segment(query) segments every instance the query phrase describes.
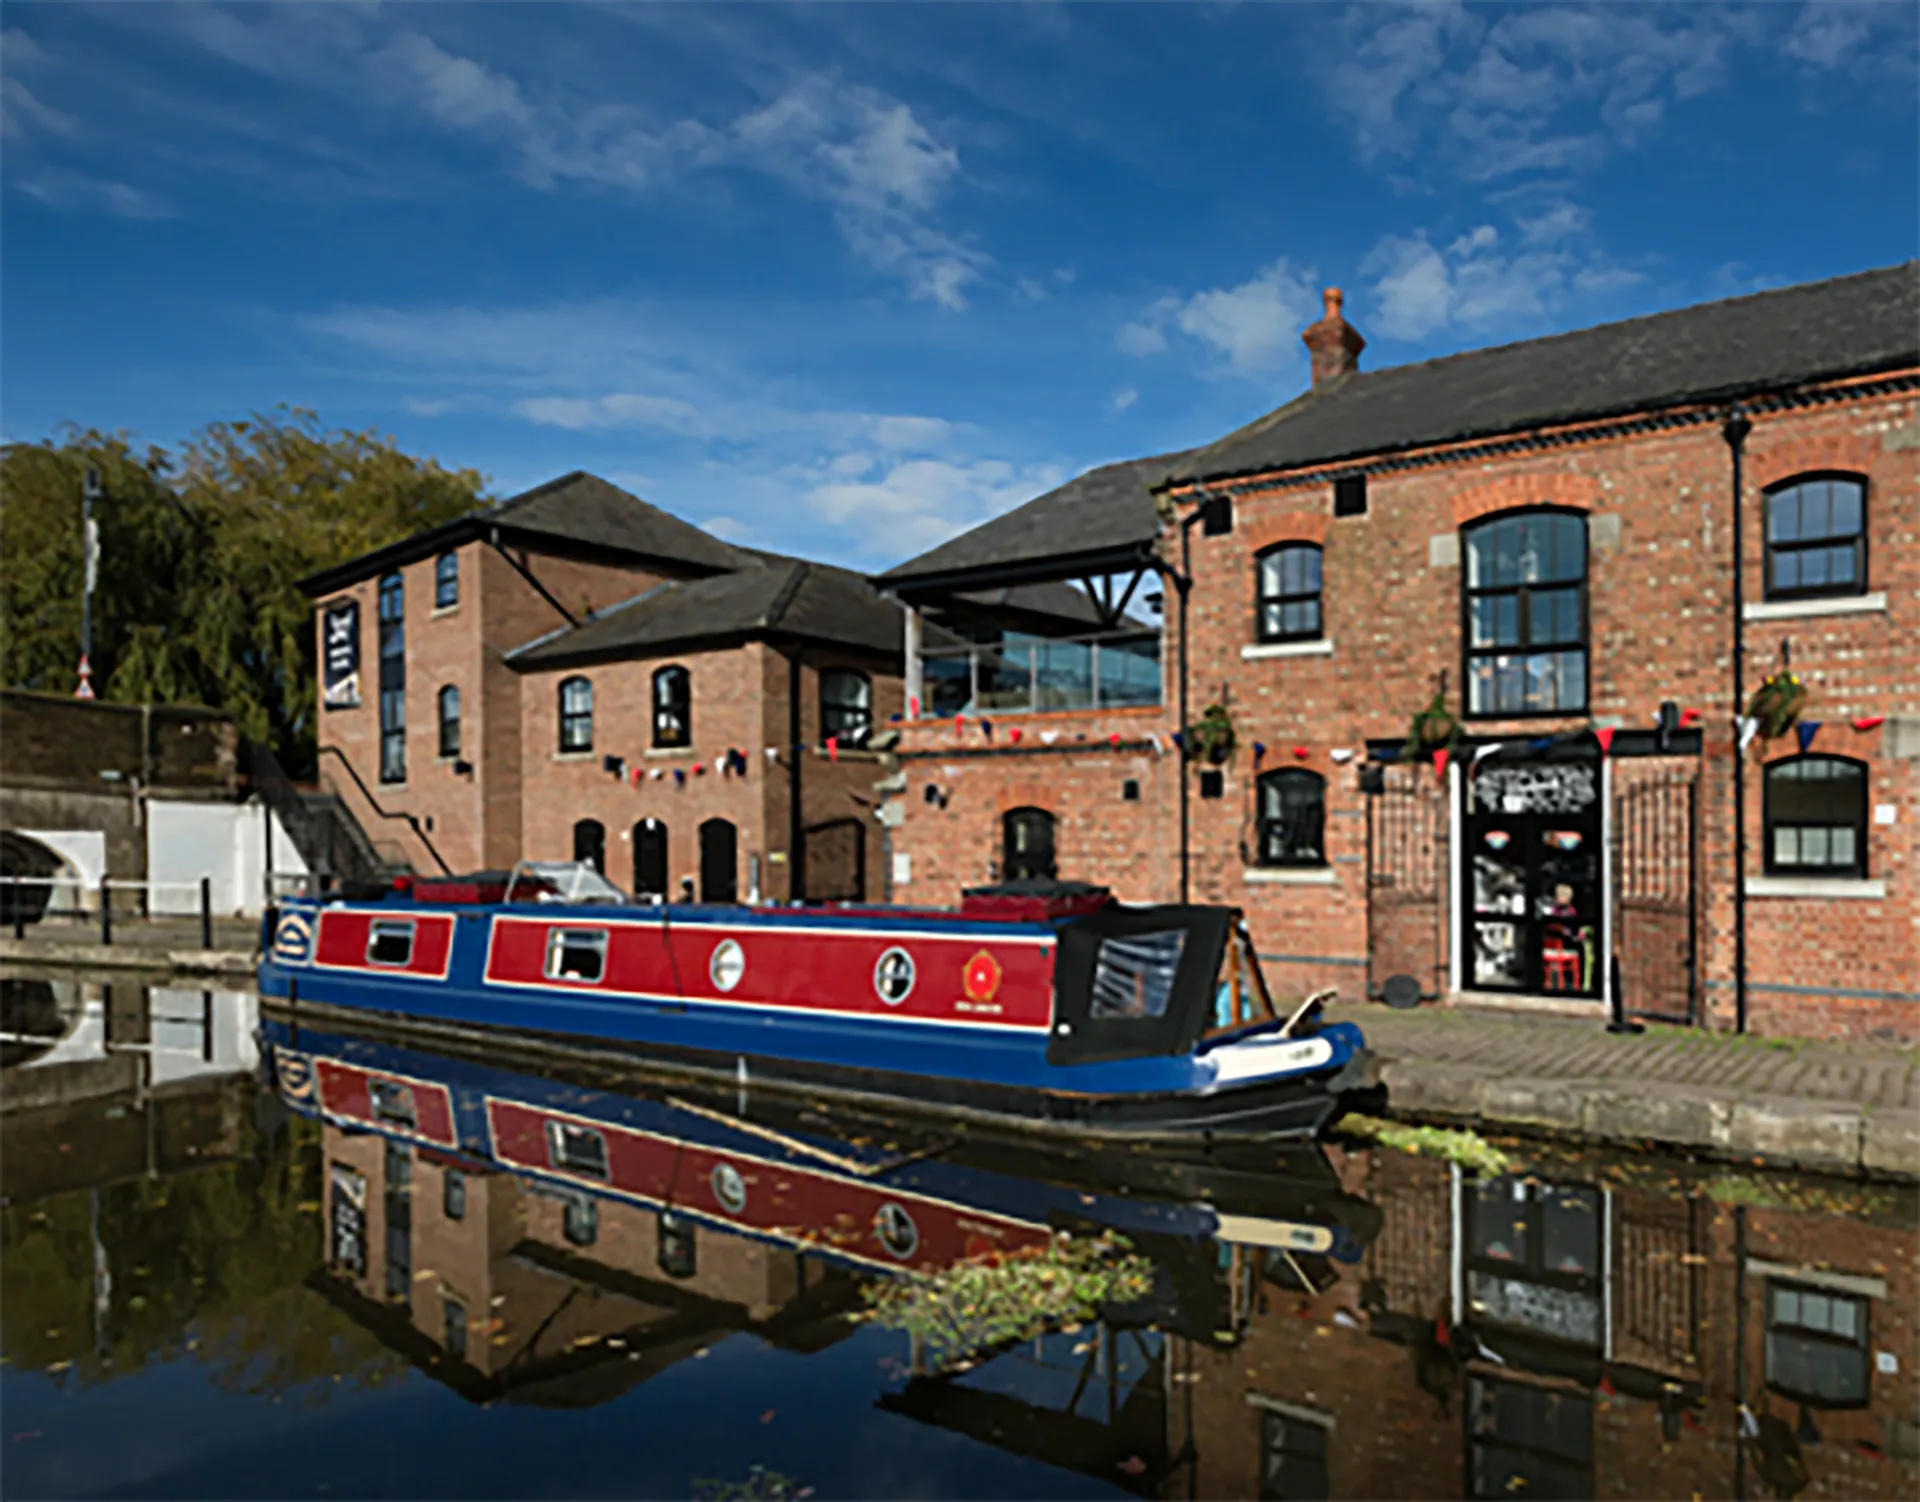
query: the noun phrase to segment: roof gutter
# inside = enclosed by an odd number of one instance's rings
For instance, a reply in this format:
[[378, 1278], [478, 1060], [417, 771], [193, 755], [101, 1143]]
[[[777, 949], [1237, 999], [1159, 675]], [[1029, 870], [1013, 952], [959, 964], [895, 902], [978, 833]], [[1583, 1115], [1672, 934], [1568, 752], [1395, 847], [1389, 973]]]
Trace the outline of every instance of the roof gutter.
[[486, 541], [541, 597], [565, 619], [569, 627], [577, 627], [580, 623], [531, 571], [522, 560], [516, 558], [500, 543], [500, 526], [494, 525], [489, 529]]

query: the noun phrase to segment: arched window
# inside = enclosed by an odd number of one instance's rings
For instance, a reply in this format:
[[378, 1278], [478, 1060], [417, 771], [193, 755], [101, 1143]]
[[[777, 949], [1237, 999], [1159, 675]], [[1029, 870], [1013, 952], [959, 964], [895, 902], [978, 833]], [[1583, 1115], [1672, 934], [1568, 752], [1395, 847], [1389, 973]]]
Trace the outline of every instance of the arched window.
[[865, 745], [872, 728], [871, 684], [867, 674], [847, 669], [828, 669], [820, 675], [820, 714], [822, 740], [837, 737], [843, 748], [858, 748]]
[[656, 670], [652, 678], [653, 744], [656, 748], [675, 748], [691, 746], [691, 715], [690, 674], [683, 666], [673, 665]]
[[559, 688], [559, 750], [564, 753], [591, 751], [593, 746], [593, 688], [590, 680], [581, 675], [564, 679]]
[[573, 860], [591, 865], [598, 874], [605, 875], [605, 828], [598, 820], [584, 819], [576, 822], [573, 828]]
[[699, 825], [700, 899], [702, 903], [732, 904], [738, 901], [737, 872], [738, 866], [736, 825], [716, 815]]
[[1265, 551], [1257, 560], [1257, 601], [1256, 636], [1261, 643], [1319, 639], [1323, 633], [1322, 608], [1322, 549], [1312, 543], [1286, 543]]
[[1852, 877], [1866, 876], [1867, 796], [1865, 763], [1848, 758], [1822, 755], [1801, 755], [1769, 763], [1764, 774], [1763, 812], [1766, 871], [1777, 874]]
[[438, 755], [444, 759], [458, 758], [461, 753], [461, 695], [458, 686], [445, 685], [438, 692]]
[[1577, 513], [1538, 510], [1494, 516], [1465, 528], [1466, 706], [1469, 716], [1565, 714], [1587, 707], [1587, 570], [1586, 519]]
[[1003, 818], [1003, 847], [1002, 878], [1008, 880], [1052, 878], [1057, 874], [1054, 815], [1044, 809], [1027, 807], [1009, 811]]
[[435, 609], [447, 609], [457, 605], [459, 596], [459, 566], [457, 553], [450, 551], [438, 555], [435, 561]]
[[663, 901], [668, 897], [669, 839], [667, 827], [659, 819], [648, 818], [636, 823], [631, 830], [634, 870], [634, 893], [636, 897]]
[[1302, 768], [1287, 768], [1262, 774], [1257, 780], [1258, 829], [1257, 865], [1284, 867], [1318, 867], [1326, 865], [1324, 838], [1325, 808], [1324, 779], [1318, 774]]
[[1766, 493], [1765, 596], [1772, 600], [1860, 594], [1866, 590], [1867, 569], [1865, 520], [1866, 484], [1859, 476], [1835, 474], [1797, 476]]

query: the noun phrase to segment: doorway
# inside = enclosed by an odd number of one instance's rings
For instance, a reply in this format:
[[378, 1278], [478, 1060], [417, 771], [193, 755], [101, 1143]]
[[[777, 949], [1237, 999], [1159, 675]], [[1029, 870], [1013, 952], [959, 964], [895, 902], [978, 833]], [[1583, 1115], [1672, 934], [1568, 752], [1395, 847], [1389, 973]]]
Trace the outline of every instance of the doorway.
[[605, 828], [598, 820], [586, 819], [576, 822], [573, 828], [573, 860], [591, 865], [597, 874], [605, 875]]
[[1004, 816], [1002, 880], [1042, 879], [1053, 878], [1057, 874], [1054, 815], [1045, 810], [1028, 806], [1010, 811]]
[[738, 902], [737, 873], [737, 835], [735, 827], [730, 821], [716, 817], [704, 821], [699, 828], [700, 866], [700, 900], [704, 903], [732, 904]]
[[669, 849], [668, 832], [664, 822], [649, 818], [636, 823], [632, 830], [634, 877], [634, 893], [636, 897], [665, 900], [668, 894]]
[[1593, 758], [1537, 762], [1490, 761], [1465, 780], [1462, 981], [1472, 989], [1575, 998], [1599, 998], [1605, 957], [1602, 930], [1602, 890], [1600, 764]]

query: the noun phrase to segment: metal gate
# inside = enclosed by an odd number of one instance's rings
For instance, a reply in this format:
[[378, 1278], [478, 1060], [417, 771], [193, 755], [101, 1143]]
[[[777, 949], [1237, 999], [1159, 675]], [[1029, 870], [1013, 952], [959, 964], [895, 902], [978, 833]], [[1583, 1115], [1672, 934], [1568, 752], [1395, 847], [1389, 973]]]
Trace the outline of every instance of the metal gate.
[[1415, 978], [1424, 997], [1439, 997], [1445, 990], [1446, 807], [1443, 789], [1428, 766], [1417, 765], [1380, 767], [1380, 789], [1367, 797], [1367, 995], [1377, 998], [1385, 981], [1398, 973]]
[[1694, 766], [1651, 768], [1621, 777], [1615, 786], [1611, 859], [1615, 911], [1614, 937], [1624, 1009], [1633, 1014], [1663, 1021], [1694, 1023], [1698, 1015], [1698, 929], [1697, 890], [1698, 772]]

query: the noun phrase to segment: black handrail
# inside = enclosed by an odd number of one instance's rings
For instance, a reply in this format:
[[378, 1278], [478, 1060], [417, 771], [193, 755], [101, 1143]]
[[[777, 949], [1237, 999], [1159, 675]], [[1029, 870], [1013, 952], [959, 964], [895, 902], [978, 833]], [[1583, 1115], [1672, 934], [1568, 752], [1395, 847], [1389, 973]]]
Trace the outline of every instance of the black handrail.
[[389, 811], [381, 806], [351, 762], [336, 746], [323, 745], [318, 748], [320, 755], [330, 754], [337, 758], [376, 815], [384, 819], [405, 821], [437, 864], [443, 875], [452, 875], [451, 869], [433, 844], [416, 816], [410, 813]]

